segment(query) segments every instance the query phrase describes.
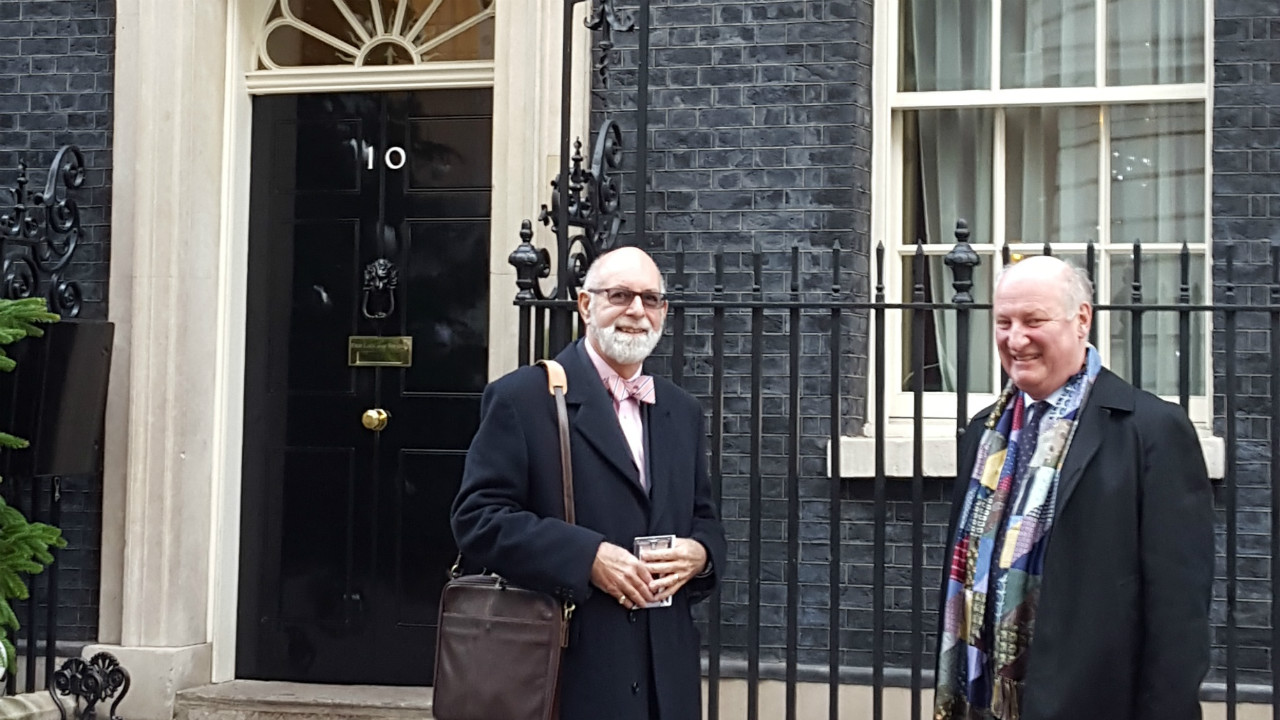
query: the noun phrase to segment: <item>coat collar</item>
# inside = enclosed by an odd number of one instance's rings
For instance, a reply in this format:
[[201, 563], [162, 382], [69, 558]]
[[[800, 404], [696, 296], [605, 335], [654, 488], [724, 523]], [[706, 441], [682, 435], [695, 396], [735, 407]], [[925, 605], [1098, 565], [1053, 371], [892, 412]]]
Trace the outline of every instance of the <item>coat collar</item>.
[[1134, 406], [1135, 388], [1104, 367], [1095, 380], [1078, 418], [1076, 433], [1062, 465], [1054, 516], [1061, 516], [1062, 511], [1079, 482], [1085, 469], [1096, 453], [1108, 429], [1108, 419], [1113, 412], [1132, 413]]

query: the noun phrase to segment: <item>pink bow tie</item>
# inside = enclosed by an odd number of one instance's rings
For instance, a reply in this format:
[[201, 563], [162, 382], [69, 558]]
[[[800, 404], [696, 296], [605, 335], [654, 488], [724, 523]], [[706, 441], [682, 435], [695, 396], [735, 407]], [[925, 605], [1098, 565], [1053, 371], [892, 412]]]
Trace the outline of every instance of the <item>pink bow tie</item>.
[[626, 380], [616, 375], [612, 380], [612, 384], [609, 389], [616, 403], [620, 403], [629, 397], [634, 397], [638, 402], [651, 404], [655, 403], [655, 390], [652, 377], [647, 375], [641, 375], [632, 380]]

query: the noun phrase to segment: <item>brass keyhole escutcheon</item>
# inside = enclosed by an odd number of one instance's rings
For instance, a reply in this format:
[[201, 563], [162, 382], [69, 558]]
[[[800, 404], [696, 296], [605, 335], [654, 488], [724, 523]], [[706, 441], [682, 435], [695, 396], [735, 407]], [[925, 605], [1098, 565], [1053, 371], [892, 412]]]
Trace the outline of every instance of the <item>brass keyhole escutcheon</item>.
[[361, 417], [362, 425], [367, 429], [376, 432], [380, 432], [385, 429], [390, 418], [390, 414], [386, 411], [380, 408], [373, 408], [365, 411]]

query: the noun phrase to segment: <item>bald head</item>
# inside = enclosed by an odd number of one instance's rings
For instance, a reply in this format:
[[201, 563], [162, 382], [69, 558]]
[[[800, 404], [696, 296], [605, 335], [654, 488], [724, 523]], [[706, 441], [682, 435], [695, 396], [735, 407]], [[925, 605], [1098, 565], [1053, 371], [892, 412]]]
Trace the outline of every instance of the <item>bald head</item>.
[[1092, 303], [1093, 286], [1091, 281], [1083, 270], [1048, 254], [1028, 257], [1004, 268], [998, 276], [996, 285], [997, 291], [1007, 281], [1019, 279], [1024, 277], [1034, 282], [1055, 283], [1062, 294], [1064, 312], [1069, 313], [1075, 312], [1081, 304]]
[[665, 292], [665, 285], [656, 264], [648, 253], [636, 247], [626, 246], [605, 253], [598, 257], [589, 268], [583, 284], [585, 289], [596, 289], [615, 286], [614, 278], [620, 274], [649, 283], [645, 288], [656, 288], [661, 292]]

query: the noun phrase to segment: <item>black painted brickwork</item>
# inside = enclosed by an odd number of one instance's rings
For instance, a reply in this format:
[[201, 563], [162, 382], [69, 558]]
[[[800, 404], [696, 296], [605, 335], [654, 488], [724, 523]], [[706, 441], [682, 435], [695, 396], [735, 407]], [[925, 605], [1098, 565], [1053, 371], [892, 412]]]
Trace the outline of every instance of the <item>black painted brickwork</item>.
[[[42, 183], [58, 146], [75, 143], [83, 150], [88, 170], [85, 186], [73, 196], [79, 204], [86, 235], [67, 271], [67, 278], [79, 282], [85, 298], [82, 318], [105, 319], [109, 272], [112, 151], [112, 107], [115, 0], [0, 0], [0, 186], [12, 186], [19, 159], [26, 159], [33, 184]], [[87, 478], [68, 478], [62, 492], [62, 528], [69, 547], [59, 554], [59, 640], [72, 642], [96, 640], [101, 526], [101, 481]], [[0, 202], [12, 202], [8, 192], [2, 192]]]
[[[1235, 244], [1235, 300], [1243, 304], [1260, 305], [1269, 302], [1270, 246], [1280, 242], [1280, 5], [1271, 0], [1245, 0], [1216, 3], [1213, 135], [1213, 221], [1216, 301], [1226, 299], [1225, 241]], [[1270, 447], [1269, 432], [1277, 408], [1270, 407], [1270, 345], [1269, 320], [1264, 313], [1238, 316], [1236, 398], [1238, 533], [1237, 633], [1242, 681], [1269, 684], [1272, 653], [1270, 612], [1273, 580], [1269, 567], [1275, 549], [1270, 536], [1271, 454], [1280, 450]], [[1221, 488], [1219, 494], [1218, 581], [1215, 591], [1214, 669], [1210, 679], [1223, 678], [1226, 610], [1224, 508]], [[1233, 389], [1227, 387], [1223, 364], [1225, 339], [1221, 319], [1215, 319], [1215, 434], [1225, 434], [1225, 394]]]

